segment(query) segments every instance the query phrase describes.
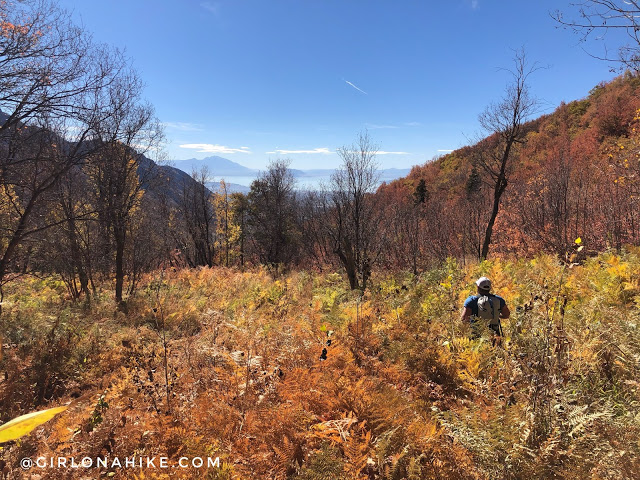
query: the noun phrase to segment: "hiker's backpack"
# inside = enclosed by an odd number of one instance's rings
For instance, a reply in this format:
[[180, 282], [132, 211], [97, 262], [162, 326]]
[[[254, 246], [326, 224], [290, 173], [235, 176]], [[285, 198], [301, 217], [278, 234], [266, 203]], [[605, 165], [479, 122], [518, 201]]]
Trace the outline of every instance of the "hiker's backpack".
[[478, 307], [478, 316], [483, 319], [489, 320], [489, 325], [498, 325], [500, 322], [500, 300], [494, 295], [488, 294], [490, 295], [481, 295], [478, 299], [477, 305]]

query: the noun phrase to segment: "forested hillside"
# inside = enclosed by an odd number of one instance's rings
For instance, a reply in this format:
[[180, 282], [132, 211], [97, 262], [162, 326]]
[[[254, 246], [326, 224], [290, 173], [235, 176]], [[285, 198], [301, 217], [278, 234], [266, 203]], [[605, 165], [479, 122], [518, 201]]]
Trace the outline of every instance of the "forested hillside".
[[[639, 205], [640, 183], [640, 157], [637, 149], [640, 136], [640, 82], [637, 76], [627, 73], [610, 82], [595, 86], [587, 97], [560, 106], [554, 112], [523, 125], [526, 133], [516, 148], [514, 160], [507, 171], [508, 183], [497, 220], [492, 247], [494, 253], [528, 255], [541, 251], [563, 255], [575, 238], [582, 237], [594, 252], [640, 241]], [[398, 210], [399, 223], [393, 230], [409, 239], [412, 234], [422, 236], [410, 245], [419, 245], [421, 258], [454, 256], [460, 258], [479, 257], [491, 206], [491, 195], [494, 184], [490, 174], [482, 166], [482, 155], [493, 147], [494, 137], [489, 137], [424, 165], [415, 167], [407, 178], [392, 183], [380, 190]], [[426, 205], [416, 213], [411, 209], [417, 194]], [[420, 228], [407, 231], [412, 216], [418, 215]], [[401, 263], [411, 252], [399, 251], [395, 259]]]

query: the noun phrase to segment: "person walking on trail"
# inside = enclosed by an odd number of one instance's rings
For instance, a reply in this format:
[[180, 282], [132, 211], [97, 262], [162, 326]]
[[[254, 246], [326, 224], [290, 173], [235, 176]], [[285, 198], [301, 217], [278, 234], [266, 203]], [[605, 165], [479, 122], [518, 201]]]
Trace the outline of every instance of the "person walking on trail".
[[510, 311], [502, 297], [490, 293], [491, 289], [491, 282], [488, 278], [483, 276], [476, 281], [477, 290], [477, 294], [468, 297], [464, 303], [464, 310], [461, 317], [462, 322], [470, 322], [476, 338], [480, 336], [481, 328], [485, 322], [494, 334], [494, 339], [493, 343], [500, 343], [500, 341], [496, 342], [496, 337], [503, 337], [500, 319], [505, 319], [510, 317]]

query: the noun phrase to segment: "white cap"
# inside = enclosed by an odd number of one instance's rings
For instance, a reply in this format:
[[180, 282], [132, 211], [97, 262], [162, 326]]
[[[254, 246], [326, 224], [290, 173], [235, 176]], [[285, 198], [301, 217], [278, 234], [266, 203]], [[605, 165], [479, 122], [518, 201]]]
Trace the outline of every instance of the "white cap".
[[491, 288], [491, 282], [488, 278], [483, 276], [479, 278], [476, 282], [477, 287], [483, 290], [490, 290]]

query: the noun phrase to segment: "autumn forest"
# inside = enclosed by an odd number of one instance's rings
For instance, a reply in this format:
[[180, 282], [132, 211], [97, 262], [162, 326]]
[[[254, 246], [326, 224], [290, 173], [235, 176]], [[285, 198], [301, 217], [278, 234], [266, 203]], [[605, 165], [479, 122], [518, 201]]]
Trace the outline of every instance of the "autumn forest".
[[[619, 58], [619, 76], [596, 85], [586, 96], [543, 113], [532, 87], [538, 67], [523, 50], [515, 50], [502, 98], [489, 98], [479, 120], [483, 133], [469, 145], [413, 167], [408, 177], [380, 184], [375, 134], [365, 130], [336, 151], [342, 162], [327, 185], [314, 191], [298, 189], [288, 160], [273, 160], [244, 193], [230, 192], [224, 182], [212, 190], [206, 168], [186, 175], [163, 158], [163, 126], [144, 97], [141, 78], [121, 51], [94, 42], [53, 0], [0, 1], [0, 478], [412, 479], [631, 479], [640, 477], [640, 83], [637, 61], [640, 41]], [[474, 336], [470, 325], [460, 321], [461, 307], [481, 276], [488, 276], [511, 310], [497, 342], [489, 328]], [[613, 4], [638, 32], [636, 2], [593, 2], [585, 5]]]

